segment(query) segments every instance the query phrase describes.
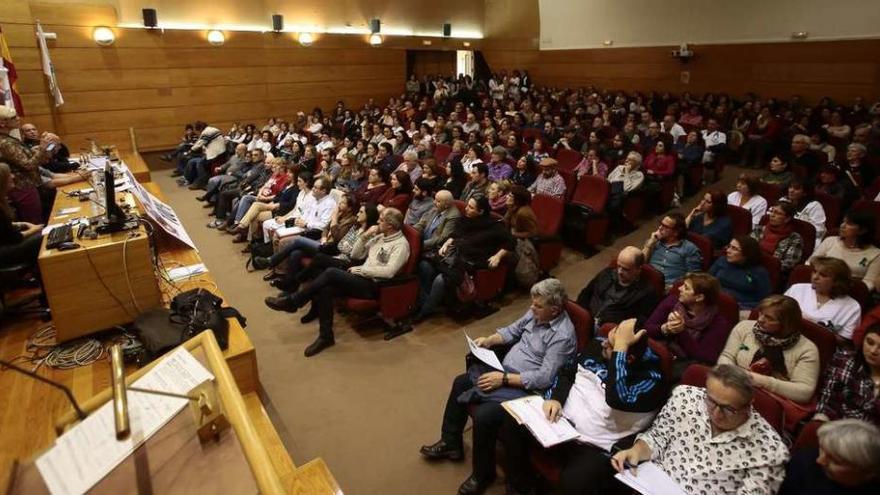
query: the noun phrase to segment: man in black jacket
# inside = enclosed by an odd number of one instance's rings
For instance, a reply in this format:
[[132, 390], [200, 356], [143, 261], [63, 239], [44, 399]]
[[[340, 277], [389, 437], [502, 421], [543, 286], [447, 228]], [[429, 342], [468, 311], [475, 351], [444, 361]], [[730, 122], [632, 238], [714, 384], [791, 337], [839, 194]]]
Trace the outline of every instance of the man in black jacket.
[[593, 317], [597, 328], [606, 323], [619, 323], [627, 318], [636, 318], [640, 327], [659, 303], [659, 297], [649, 283], [640, 277], [641, 268], [645, 261], [644, 253], [636, 247], [628, 246], [619, 252], [616, 268], [608, 267], [598, 273], [580, 293], [576, 303], [588, 310]]
[[[635, 331], [636, 319], [627, 319], [610, 332], [607, 339], [591, 341], [577, 358], [560, 369], [553, 386], [545, 395], [543, 409], [547, 420], [554, 422], [563, 417], [572, 424], [579, 434], [578, 438], [555, 449], [561, 456], [560, 492], [566, 495], [601, 494], [614, 492], [613, 469], [608, 459], [614, 451], [629, 447], [637, 434], [649, 426], [657, 412], [666, 401], [668, 390], [658, 356], [649, 349], [645, 330]], [[508, 493], [531, 493], [534, 478], [530, 464], [529, 448], [539, 448], [527, 429], [508, 416], [502, 428], [501, 437], [505, 446]]]

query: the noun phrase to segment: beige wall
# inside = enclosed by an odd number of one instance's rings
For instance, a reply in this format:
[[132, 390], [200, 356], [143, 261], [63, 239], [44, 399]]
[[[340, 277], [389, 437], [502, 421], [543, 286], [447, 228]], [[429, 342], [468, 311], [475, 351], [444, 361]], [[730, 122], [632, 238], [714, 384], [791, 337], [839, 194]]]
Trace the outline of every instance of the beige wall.
[[604, 40], [613, 40], [614, 47], [677, 45], [681, 43], [701, 43], [705, 44], [790, 41], [791, 32], [808, 31], [810, 40], [823, 40], [880, 38], [880, 2], [876, 0], [737, 0], [733, 1], [709, 0], [540, 0], [541, 49], [568, 49], [601, 47]]

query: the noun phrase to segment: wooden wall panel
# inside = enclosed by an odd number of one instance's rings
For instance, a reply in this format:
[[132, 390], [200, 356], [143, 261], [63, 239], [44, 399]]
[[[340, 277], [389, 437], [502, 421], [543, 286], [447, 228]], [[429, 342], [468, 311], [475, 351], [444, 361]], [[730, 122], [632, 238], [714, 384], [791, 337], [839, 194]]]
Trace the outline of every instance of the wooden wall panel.
[[426, 74], [440, 74], [447, 75], [455, 73], [457, 61], [455, 52], [447, 51], [435, 51], [417, 51], [413, 53], [412, 65], [409, 69], [414, 73], [420, 76]]
[[[116, 25], [115, 12], [111, 7], [70, 4], [41, 4], [34, 2], [29, 11], [0, 7], [0, 17], [19, 75], [19, 85], [27, 121], [60, 133], [73, 150], [83, 146], [86, 137], [97, 137], [100, 141], [128, 147], [128, 129], [133, 126], [142, 150], [167, 149], [177, 144], [184, 124], [198, 119], [226, 128], [234, 121], [261, 123], [270, 116], [290, 117], [298, 111], [308, 111], [317, 106], [329, 109], [340, 99], [358, 106], [369, 98], [384, 100], [401, 92], [405, 73], [405, 52], [400, 41], [375, 49], [358, 36], [321, 35], [311, 48], [300, 47], [289, 33], [227, 32], [227, 41], [221, 48], [208, 45], [204, 31], [149, 31], [141, 29], [113, 28], [118, 38], [112, 47], [98, 47], [91, 39], [93, 25]], [[41, 20], [44, 30], [59, 36], [48, 44], [66, 104], [55, 109], [43, 75], [31, 18]]]
[[[858, 95], [872, 101], [880, 96], [880, 40], [873, 40], [692, 46], [697, 57], [685, 64], [668, 55], [672, 47], [620, 48], [570, 50], [497, 49], [501, 42], [496, 39], [492, 47], [483, 51], [491, 68], [495, 70], [528, 69], [537, 84], [556, 86], [581, 86], [594, 85], [606, 88], [632, 91], [725, 92], [735, 95], [755, 92], [763, 96], [788, 97], [797, 93], [813, 103], [825, 95], [847, 103]], [[689, 72], [690, 82], [684, 85], [680, 78], [683, 71]]]

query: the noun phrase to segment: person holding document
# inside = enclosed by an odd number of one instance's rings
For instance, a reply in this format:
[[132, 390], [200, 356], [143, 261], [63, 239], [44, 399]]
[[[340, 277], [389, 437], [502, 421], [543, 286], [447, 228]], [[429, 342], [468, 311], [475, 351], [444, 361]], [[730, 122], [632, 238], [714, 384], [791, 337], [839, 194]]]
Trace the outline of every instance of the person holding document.
[[[632, 436], [645, 429], [665, 402], [668, 391], [658, 356], [650, 350], [645, 330], [636, 331], [636, 318], [623, 321], [610, 332], [607, 339], [596, 339], [589, 343], [576, 360], [562, 367], [542, 407], [547, 421], [569, 421], [579, 433], [577, 441], [564, 444], [562, 448], [563, 462], [560, 477], [560, 493], [567, 495], [601, 494], [613, 491], [613, 469], [608, 462], [610, 452], [632, 445]], [[509, 415], [500, 433], [505, 449], [508, 493], [523, 494], [532, 492], [535, 479], [531, 467], [529, 449], [532, 443], [532, 434]]]
[[475, 339], [474, 343], [479, 347], [512, 346], [502, 360], [503, 370], [495, 370], [482, 363], [472, 364], [466, 373], [455, 378], [445, 409], [440, 440], [433, 444], [421, 447], [421, 454], [430, 460], [445, 459], [460, 461], [464, 458], [463, 435], [468, 416], [468, 406], [473, 404], [473, 473], [459, 488], [459, 495], [483, 493], [495, 479], [495, 447], [497, 433], [507, 415], [501, 405], [503, 401], [523, 396], [530, 391], [541, 391], [550, 387], [560, 367], [575, 356], [576, 338], [574, 327], [563, 307], [568, 297], [560, 280], [550, 278], [536, 283], [531, 289], [531, 306], [523, 317], [492, 335]]
[[640, 462], [651, 460], [687, 493], [734, 493], [755, 495], [776, 493], [782, 483], [789, 454], [787, 448], [778, 434], [752, 406], [754, 387], [748, 371], [731, 364], [721, 364], [709, 371], [705, 388], [683, 385], [676, 387], [669, 400], [658, 415], [650, 429], [637, 437], [633, 447], [616, 453], [611, 460], [612, 467], [619, 473], [630, 467], [637, 478], [641, 469], [635, 468]]

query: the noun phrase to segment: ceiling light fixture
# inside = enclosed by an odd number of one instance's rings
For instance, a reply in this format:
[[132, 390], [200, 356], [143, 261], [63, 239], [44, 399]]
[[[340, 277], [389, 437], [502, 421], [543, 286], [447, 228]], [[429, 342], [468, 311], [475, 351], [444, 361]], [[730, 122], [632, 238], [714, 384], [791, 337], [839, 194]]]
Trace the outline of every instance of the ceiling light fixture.
[[99, 26], [94, 29], [93, 34], [93, 40], [100, 46], [109, 46], [113, 44], [115, 40], [115, 34], [111, 28], [104, 26]]

